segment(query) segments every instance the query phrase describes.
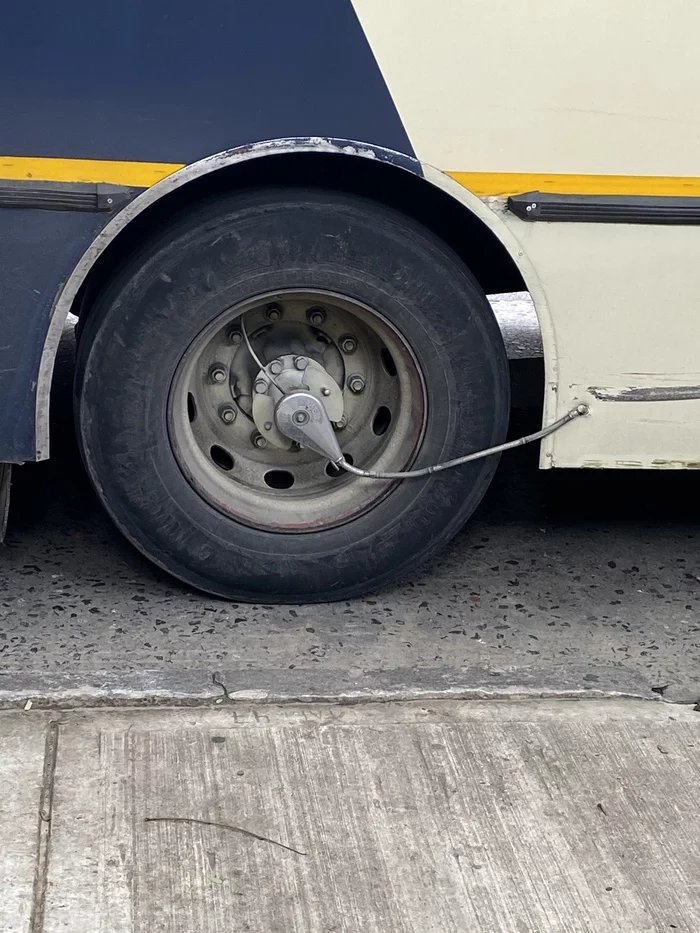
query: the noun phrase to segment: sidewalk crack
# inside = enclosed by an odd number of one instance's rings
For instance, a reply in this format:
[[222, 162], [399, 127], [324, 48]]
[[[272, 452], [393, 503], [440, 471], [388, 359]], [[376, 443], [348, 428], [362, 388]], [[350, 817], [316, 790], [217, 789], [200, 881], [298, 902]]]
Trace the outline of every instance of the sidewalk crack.
[[217, 828], [233, 832], [255, 840], [268, 843], [299, 855], [305, 856], [307, 853], [301, 851], [291, 846], [276, 840], [236, 826], [220, 822], [184, 817], [146, 817], [143, 822], [150, 823], [183, 823]]
[[59, 733], [59, 721], [52, 720], [48, 723], [45, 744], [44, 762], [39, 802], [37, 836], [37, 848], [33, 886], [32, 904], [29, 927], [29, 933], [43, 933], [45, 908], [50, 852], [51, 826], [53, 807], [54, 779], [57, 761]]

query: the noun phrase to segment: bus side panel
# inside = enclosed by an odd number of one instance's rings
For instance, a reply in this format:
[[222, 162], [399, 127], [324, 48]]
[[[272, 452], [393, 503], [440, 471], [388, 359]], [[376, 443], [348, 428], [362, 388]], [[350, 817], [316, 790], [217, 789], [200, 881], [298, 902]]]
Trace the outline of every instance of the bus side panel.
[[[350, 0], [235, 0], [200, 0], [195, 5], [183, 0], [125, 0], [115, 5], [90, 0], [39, 0], [33, 5], [11, 4], [4, 10], [0, 39], [0, 85], [3, 91], [0, 125], [0, 178], [30, 181], [111, 183], [142, 188], [178, 167], [234, 147], [272, 139], [303, 136], [353, 139], [413, 156], [412, 148]], [[39, 452], [34, 437], [38, 368], [53, 300], [82, 252], [109, 216], [0, 209], [0, 461], [22, 461], [47, 456], [42, 438]]]
[[103, 215], [97, 214], [0, 208], [0, 462], [20, 462], [36, 459], [35, 418], [37, 383], [40, 359], [57, 290], [70, 273], [84, 251], [105, 222]]
[[522, 173], [635, 176], [699, 176], [700, 158], [698, 35], [700, 31], [700, 4], [678, 0], [641, 3], [637, 0], [526, 0], [352, 0], [419, 159], [450, 173]]
[[526, 223], [506, 214], [506, 220], [536, 268], [551, 312], [557, 349], [557, 382], [548, 393], [548, 419], [553, 419], [581, 401], [589, 405], [592, 415], [544, 440], [542, 466], [667, 469], [700, 468], [700, 260], [700, 226], [551, 223]]
[[505, 196], [539, 191], [590, 196], [619, 195], [650, 198], [655, 208], [668, 209], [668, 196], [700, 196], [700, 74], [697, 37], [700, 32], [700, 4], [680, 1], [641, 3], [635, 0], [499, 0], [353, 0], [418, 156], [461, 182], [503, 217], [537, 273], [539, 315], [550, 324], [556, 353], [547, 362], [546, 420], [552, 420], [577, 402], [589, 401], [592, 414], [544, 441], [542, 466], [679, 468], [700, 466], [700, 261], [700, 227], [668, 224], [526, 222], [506, 212]]

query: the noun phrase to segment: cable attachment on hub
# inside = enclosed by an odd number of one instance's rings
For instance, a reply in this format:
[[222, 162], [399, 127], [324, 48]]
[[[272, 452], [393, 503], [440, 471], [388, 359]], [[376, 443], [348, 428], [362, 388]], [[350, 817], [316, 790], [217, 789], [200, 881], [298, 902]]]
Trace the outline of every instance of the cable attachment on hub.
[[278, 430], [287, 437], [304, 447], [312, 450], [340, 466], [344, 462], [343, 455], [330, 420], [323, 404], [311, 393], [304, 391], [294, 391], [282, 398], [278, 403], [275, 410], [275, 420]]
[[575, 419], [589, 414], [589, 407], [582, 403], [545, 428], [524, 437], [454, 459], [413, 471], [391, 472], [364, 470], [349, 463], [345, 460], [334, 431], [323, 404], [309, 392], [295, 391], [282, 398], [276, 406], [275, 421], [280, 432], [303, 447], [311, 449], [353, 475], [374, 479], [406, 479], [423, 477], [506, 451], [541, 439], [555, 432]]

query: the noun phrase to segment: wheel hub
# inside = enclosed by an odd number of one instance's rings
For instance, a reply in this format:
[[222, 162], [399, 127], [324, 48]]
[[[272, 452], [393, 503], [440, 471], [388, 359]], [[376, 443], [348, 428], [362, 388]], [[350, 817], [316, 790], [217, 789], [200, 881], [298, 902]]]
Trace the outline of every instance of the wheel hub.
[[[375, 507], [392, 489], [392, 482], [366, 483], [342, 471], [328, 454], [332, 437], [314, 447], [308, 441], [310, 426], [290, 421], [303, 431], [279, 430], [276, 413], [294, 393], [306, 394], [308, 404], [290, 408], [290, 417], [321, 412], [327, 429], [329, 420], [345, 461], [378, 470], [408, 469], [424, 433], [428, 405], [423, 380], [414, 355], [402, 337], [382, 315], [357, 300], [326, 291], [291, 290], [261, 295], [224, 310], [195, 337], [174, 375], [168, 406], [168, 421], [173, 453], [188, 483], [214, 508], [235, 520], [257, 528], [285, 532], [312, 532], [338, 526]], [[252, 354], [242, 333], [241, 321], [253, 350]]]
[[312, 358], [302, 355], [286, 354], [278, 357], [257, 373], [253, 383], [252, 416], [258, 431], [270, 444], [281, 450], [291, 450], [293, 441], [280, 432], [275, 423], [275, 409], [283, 396], [301, 390], [310, 393], [323, 405], [331, 422], [339, 423], [345, 413], [342, 389], [322, 365]]

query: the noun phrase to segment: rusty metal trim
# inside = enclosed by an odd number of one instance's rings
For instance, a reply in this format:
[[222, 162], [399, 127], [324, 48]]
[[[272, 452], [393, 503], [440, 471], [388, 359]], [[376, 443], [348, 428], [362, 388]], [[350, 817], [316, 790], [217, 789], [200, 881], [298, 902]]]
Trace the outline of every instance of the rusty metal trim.
[[700, 400], [700, 386], [685, 386], [665, 387], [631, 387], [618, 389], [601, 387], [589, 387], [588, 391], [597, 399], [601, 401], [628, 402], [649, 402], [695, 400]]

